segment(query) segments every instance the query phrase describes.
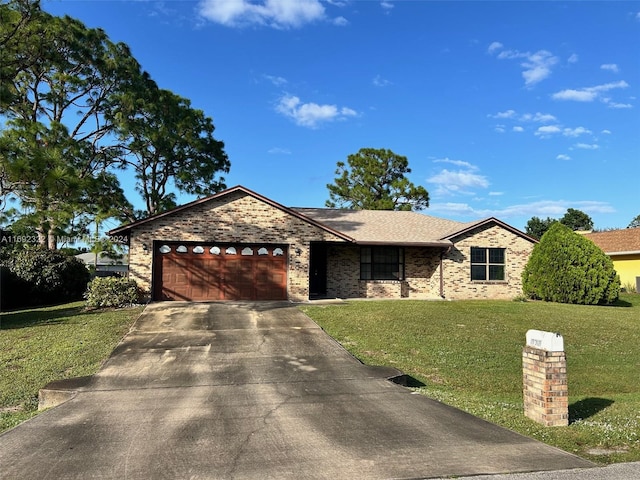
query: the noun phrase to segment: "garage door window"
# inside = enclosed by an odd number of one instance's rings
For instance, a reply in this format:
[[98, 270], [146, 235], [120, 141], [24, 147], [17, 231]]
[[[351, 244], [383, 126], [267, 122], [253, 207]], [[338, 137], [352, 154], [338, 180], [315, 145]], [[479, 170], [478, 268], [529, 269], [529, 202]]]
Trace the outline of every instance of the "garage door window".
[[177, 247], [176, 250], [177, 253], [187, 253], [188, 251], [187, 247], [183, 245], [181, 245]]
[[246, 256], [252, 256], [253, 254], [253, 249], [249, 248], [250, 247], [246, 247], [241, 251], [241, 255]]
[[275, 248], [273, 252], [273, 256], [283, 256], [284, 254], [283, 250], [280, 248]]
[[171, 252], [171, 247], [170, 247], [167, 245], [163, 245], [159, 248], [159, 252], [163, 254], [166, 254]]
[[258, 250], [258, 254], [259, 256], [264, 255], [268, 255], [268, 251], [267, 248], [263, 247]]
[[237, 253], [237, 252], [235, 247], [228, 247], [225, 252], [228, 255], [236, 255]]
[[203, 254], [204, 252], [204, 248], [201, 246], [197, 246], [193, 248], [193, 253], [196, 254]]
[[210, 253], [214, 255], [220, 255], [221, 251], [221, 249], [219, 247], [215, 246], [210, 249]]

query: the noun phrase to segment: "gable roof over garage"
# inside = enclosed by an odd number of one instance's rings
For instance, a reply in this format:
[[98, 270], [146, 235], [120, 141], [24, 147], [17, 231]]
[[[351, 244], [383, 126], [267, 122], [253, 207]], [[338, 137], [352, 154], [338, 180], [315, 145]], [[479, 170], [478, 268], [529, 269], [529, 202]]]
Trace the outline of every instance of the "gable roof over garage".
[[297, 212], [293, 209], [288, 208], [243, 186], [236, 186], [210, 196], [200, 199], [191, 202], [162, 213], [155, 215], [127, 224], [121, 226], [108, 232], [108, 236], [129, 236], [131, 230], [138, 227], [157, 220], [177, 214], [183, 211], [208, 202], [219, 199], [234, 193], [239, 192], [243, 193], [259, 200], [273, 207], [304, 221], [329, 232], [349, 242], [353, 242], [354, 239], [344, 234], [325, 225], [320, 224], [312, 219]]

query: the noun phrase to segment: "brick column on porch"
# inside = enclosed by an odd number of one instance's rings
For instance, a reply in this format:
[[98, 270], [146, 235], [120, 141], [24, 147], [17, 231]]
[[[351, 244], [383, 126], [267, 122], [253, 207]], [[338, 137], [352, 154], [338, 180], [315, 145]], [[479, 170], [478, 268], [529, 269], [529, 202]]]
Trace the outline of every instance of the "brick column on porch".
[[523, 378], [524, 410], [525, 416], [545, 426], [567, 426], [569, 422], [568, 405], [568, 393], [566, 355], [564, 351], [552, 351], [538, 348], [529, 344], [523, 348]]

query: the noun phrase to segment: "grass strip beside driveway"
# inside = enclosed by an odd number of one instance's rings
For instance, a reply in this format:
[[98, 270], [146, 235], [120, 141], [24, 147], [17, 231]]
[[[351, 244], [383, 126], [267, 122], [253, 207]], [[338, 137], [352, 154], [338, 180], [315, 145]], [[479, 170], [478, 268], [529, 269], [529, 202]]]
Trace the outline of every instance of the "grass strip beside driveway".
[[52, 381], [95, 374], [118, 343], [129, 330], [143, 308], [96, 311], [86, 311], [83, 302], [4, 313], [0, 314], [0, 416], [0, 433], [37, 414], [38, 390]]
[[[367, 364], [393, 366], [416, 379], [421, 393], [500, 425], [599, 463], [640, 461], [640, 306], [640, 295], [625, 294], [615, 306], [583, 306], [538, 302], [482, 301], [433, 302], [419, 301], [354, 301], [341, 304], [305, 306], [301, 309], [354, 355]], [[544, 427], [523, 416], [522, 351], [529, 328], [563, 334], [567, 357], [570, 425], [566, 427]]]

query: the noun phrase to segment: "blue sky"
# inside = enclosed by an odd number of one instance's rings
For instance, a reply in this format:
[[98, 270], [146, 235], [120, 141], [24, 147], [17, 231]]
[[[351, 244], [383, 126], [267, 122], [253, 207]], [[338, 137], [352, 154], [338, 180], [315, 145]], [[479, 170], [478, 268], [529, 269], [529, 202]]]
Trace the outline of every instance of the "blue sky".
[[[332, 183], [337, 162], [364, 147], [391, 149], [409, 160], [411, 182], [424, 186], [430, 193], [430, 206], [424, 213], [466, 222], [494, 215], [521, 230], [532, 216], [560, 218], [569, 207], [581, 210], [592, 216], [596, 228], [625, 228], [640, 210], [640, 2], [610, 1], [474, 1], [248, 0], [154, 1], [43, 1], [43, 8], [52, 14], [76, 17], [88, 26], [103, 28], [112, 40], [127, 43], [143, 68], [163, 87], [191, 100], [193, 106], [213, 118], [217, 138], [225, 142], [232, 169], [225, 177], [228, 187], [240, 184], [287, 206], [322, 207], [328, 198], [327, 183]], [[130, 178], [122, 178], [131, 200], [138, 201]], [[180, 204], [194, 199], [179, 195]]]

